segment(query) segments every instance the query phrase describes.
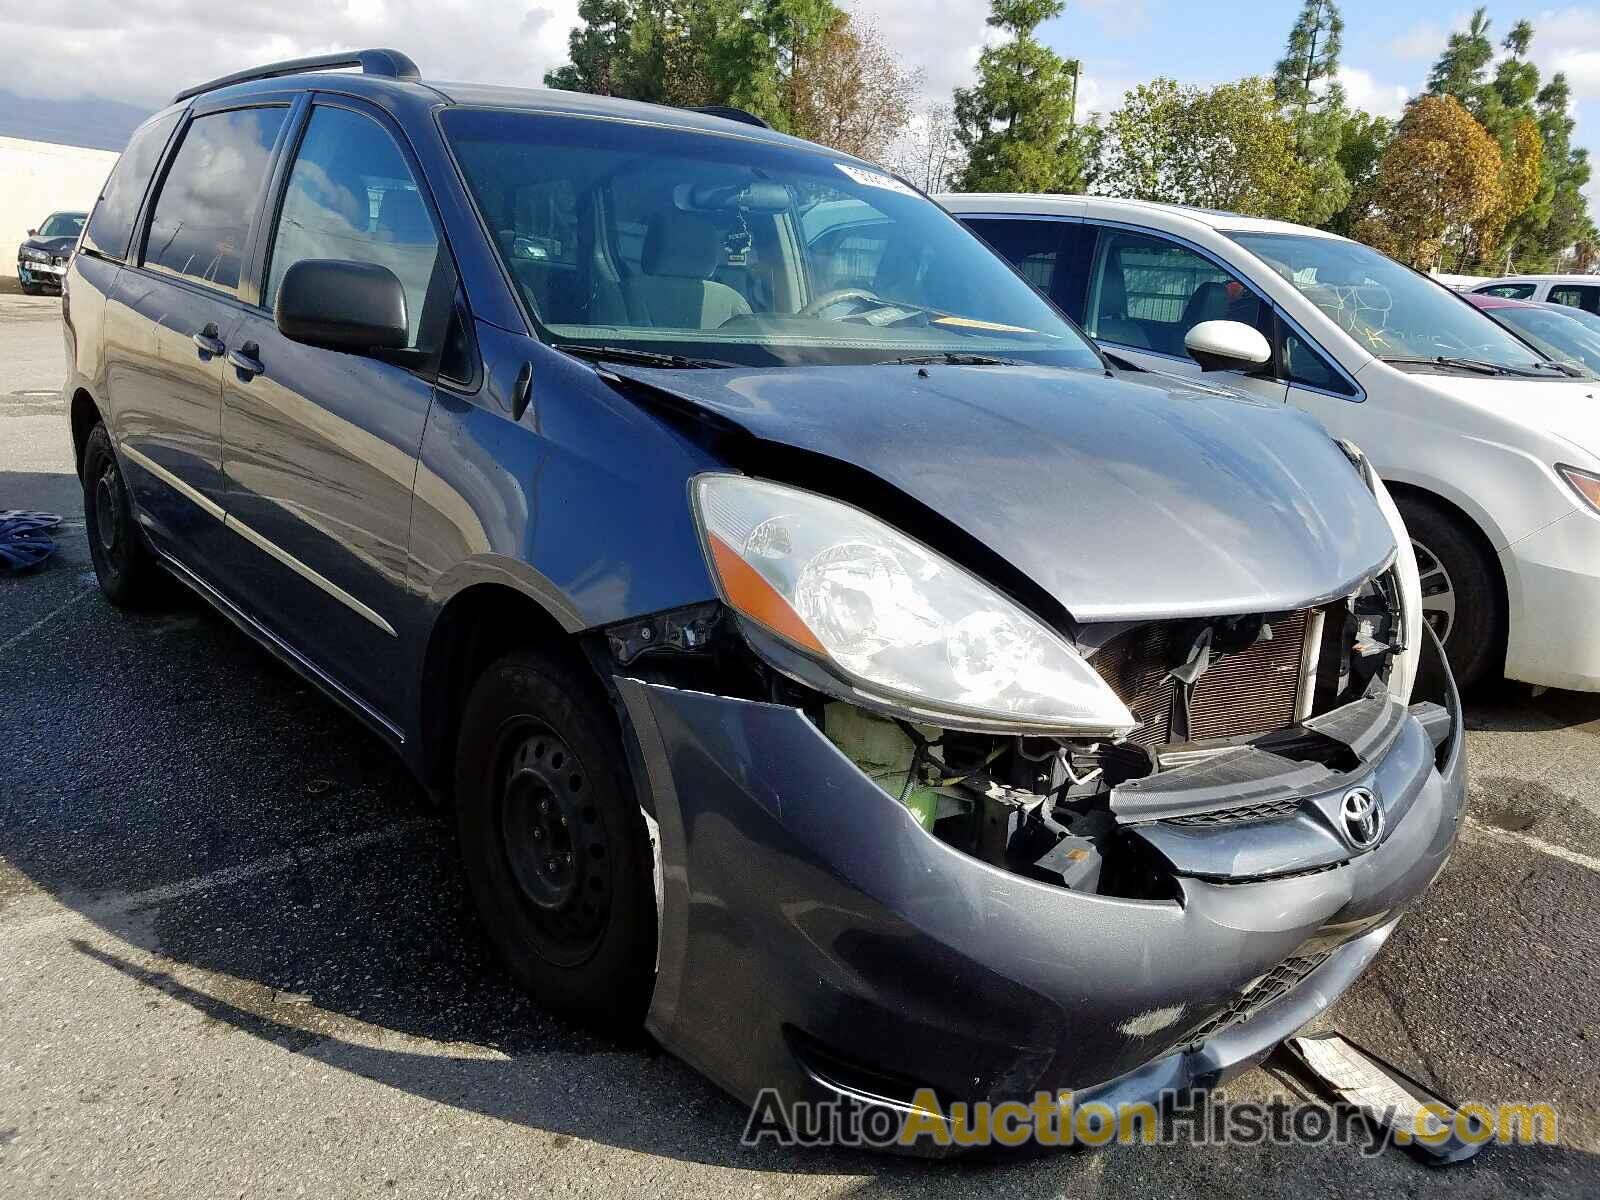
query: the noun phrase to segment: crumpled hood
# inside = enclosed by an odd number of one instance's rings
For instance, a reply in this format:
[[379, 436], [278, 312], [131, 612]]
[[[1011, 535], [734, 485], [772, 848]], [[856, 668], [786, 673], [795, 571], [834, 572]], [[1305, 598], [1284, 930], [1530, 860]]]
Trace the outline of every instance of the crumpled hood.
[[608, 365], [606, 369], [693, 403], [760, 438], [842, 460], [874, 474], [965, 529], [1038, 584], [1081, 622], [1282, 611], [1347, 594], [1394, 553], [1394, 537], [1360, 478], [1317, 421], [1283, 407], [1173, 384], [1128, 382], [1084, 371], [1029, 366], [916, 368], [901, 365], [710, 370], [658, 370]]
[[46, 250], [53, 255], [64, 255], [70, 252], [76, 240], [76, 236], [50, 237], [33, 236], [23, 241], [22, 246]]

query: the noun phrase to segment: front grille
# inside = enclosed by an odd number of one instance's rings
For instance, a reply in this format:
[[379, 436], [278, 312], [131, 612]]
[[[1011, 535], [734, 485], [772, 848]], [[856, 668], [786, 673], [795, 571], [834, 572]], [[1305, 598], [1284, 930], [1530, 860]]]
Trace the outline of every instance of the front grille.
[[1193, 826], [1210, 826], [1275, 819], [1293, 814], [1300, 809], [1299, 800], [1281, 800], [1227, 809], [1166, 818], [1166, 824]]
[[1187, 623], [1156, 623], [1135, 629], [1109, 642], [1089, 661], [1142, 724], [1128, 739], [1147, 748], [1182, 741], [1258, 735], [1293, 724], [1311, 612], [1303, 611], [1272, 618], [1272, 639], [1260, 640], [1240, 651], [1213, 655], [1208, 669], [1194, 685], [1189, 699], [1187, 736], [1178, 736], [1173, 719], [1180, 684], [1170, 676], [1171, 669], [1182, 661], [1195, 626]]
[[1207, 1040], [1233, 1026], [1249, 1020], [1270, 1005], [1288, 995], [1329, 958], [1330, 954], [1326, 952], [1309, 956], [1286, 959], [1271, 970], [1250, 988], [1235, 998], [1230, 1005], [1194, 1034], [1192, 1040], [1199, 1042]]

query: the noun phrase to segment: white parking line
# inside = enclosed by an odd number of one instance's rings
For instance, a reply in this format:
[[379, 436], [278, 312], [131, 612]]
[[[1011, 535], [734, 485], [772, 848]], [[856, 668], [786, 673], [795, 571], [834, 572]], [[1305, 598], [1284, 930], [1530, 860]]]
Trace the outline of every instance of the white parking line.
[[123, 893], [72, 905], [50, 896], [30, 896], [0, 912], [0, 926], [20, 933], [53, 923], [65, 923], [85, 919], [100, 923], [221, 887], [235, 885], [299, 866], [314, 864], [405, 837], [422, 830], [442, 827], [437, 819], [412, 818], [375, 830], [305, 847], [299, 847], [197, 877], [135, 893]]
[[0, 654], [3, 654], [13, 646], [19, 643], [69, 609], [94, 593], [85, 589], [80, 591], [55, 609], [13, 636], [0, 643]]
[[1504, 830], [1468, 818], [1466, 823], [1476, 833], [1500, 840], [1514, 842], [1600, 874], [1600, 858], [1580, 853], [1545, 841], [1529, 834]]

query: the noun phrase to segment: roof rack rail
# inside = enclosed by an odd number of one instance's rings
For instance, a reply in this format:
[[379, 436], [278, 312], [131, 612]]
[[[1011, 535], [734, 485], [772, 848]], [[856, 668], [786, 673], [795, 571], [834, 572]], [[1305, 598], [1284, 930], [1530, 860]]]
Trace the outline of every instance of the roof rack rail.
[[223, 76], [181, 91], [174, 96], [172, 103], [178, 103], [207, 92], [238, 83], [274, 78], [306, 72], [355, 67], [359, 66], [364, 74], [403, 80], [420, 80], [420, 70], [408, 56], [396, 50], [379, 48], [308, 57], [272, 63]]
[[724, 105], [707, 105], [703, 106], [687, 106], [686, 110], [719, 117], [767, 129], [773, 128], [768, 122], [755, 114], [737, 107]]

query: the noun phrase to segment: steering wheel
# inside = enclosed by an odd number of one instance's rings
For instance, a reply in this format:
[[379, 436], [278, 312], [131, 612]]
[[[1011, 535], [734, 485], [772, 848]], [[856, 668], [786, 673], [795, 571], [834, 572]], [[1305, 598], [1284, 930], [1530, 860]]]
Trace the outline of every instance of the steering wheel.
[[883, 300], [870, 290], [856, 287], [846, 287], [835, 289], [815, 298], [804, 306], [795, 315], [799, 317], [815, 317], [834, 305], [850, 300], [862, 300], [881, 305]]

